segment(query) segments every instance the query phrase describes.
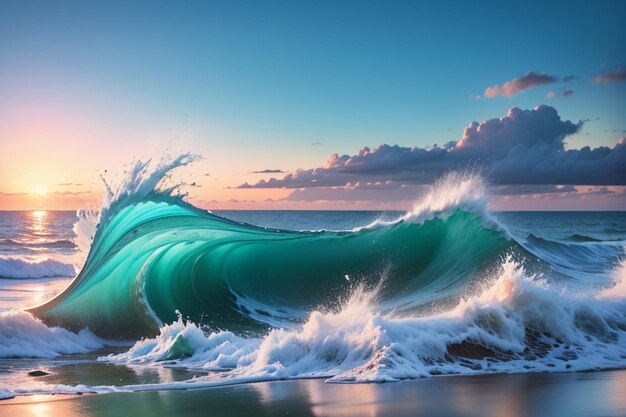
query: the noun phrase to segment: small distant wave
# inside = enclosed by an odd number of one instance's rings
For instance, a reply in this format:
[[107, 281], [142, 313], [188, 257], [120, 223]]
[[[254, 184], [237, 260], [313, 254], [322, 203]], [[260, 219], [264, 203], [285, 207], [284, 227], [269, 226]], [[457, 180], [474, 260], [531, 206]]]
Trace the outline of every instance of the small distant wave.
[[544, 261], [548, 261], [553, 270], [585, 283], [594, 283], [603, 285], [607, 283], [611, 269], [616, 266], [625, 255], [624, 243], [620, 241], [597, 241], [591, 240], [567, 241], [563, 240], [559, 241], [541, 238], [530, 233], [522, 243], [525, 249]]
[[608, 239], [601, 239], [581, 234], [573, 234], [569, 236], [564, 240], [579, 243], [597, 243], [604, 242], [609, 243], [622, 242], [625, 240], [620, 238]]
[[70, 240], [66, 239], [46, 241], [41, 242], [37, 241], [36, 242], [24, 241], [18, 241], [11, 239], [0, 239], [0, 249], [9, 248], [31, 248], [54, 249], [75, 249], [76, 245]]
[[73, 265], [52, 259], [36, 260], [31, 260], [14, 257], [0, 257], [0, 278], [11, 279], [45, 278], [66, 277], [71, 277], [75, 275], [75, 269]]
[[575, 242], [583, 242], [581, 243], [588, 242], [600, 242], [603, 240], [598, 239], [588, 236], [580, 234], [573, 234], [569, 236], [568, 235], [567, 240]]

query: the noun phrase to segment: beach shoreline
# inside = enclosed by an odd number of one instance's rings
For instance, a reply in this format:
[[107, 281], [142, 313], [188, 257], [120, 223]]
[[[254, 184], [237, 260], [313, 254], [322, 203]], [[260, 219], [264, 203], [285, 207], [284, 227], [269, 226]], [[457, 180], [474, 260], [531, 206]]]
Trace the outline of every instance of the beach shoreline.
[[193, 417], [203, 415], [228, 416], [276, 416], [285, 415], [308, 416], [483, 416], [618, 416], [626, 415], [626, 369], [590, 372], [511, 374], [501, 374], [474, 376], [450, 376], [401, 381], [392, 383], [330, 384], [321, 379], [311, 379], [250, 383], [218, 387], [181, 390], [169, 390], [91, 395], [44, 395], [22, 396], [0, 402], [0, 415], [14, 417], [48, 415], [83, 416], [111, 416], [136, 415], [167, 416], [172, 415]]

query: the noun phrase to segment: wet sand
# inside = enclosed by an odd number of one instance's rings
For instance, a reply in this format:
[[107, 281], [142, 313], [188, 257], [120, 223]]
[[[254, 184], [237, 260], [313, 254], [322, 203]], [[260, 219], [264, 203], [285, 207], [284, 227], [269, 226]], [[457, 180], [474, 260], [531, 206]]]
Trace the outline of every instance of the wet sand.
[[76, 396], [64, 395], [19, 397], [9, 400], [0, 401], [0, 416], [20, 417], [25, 416], [234, 416], [440, 416], [512, 417], [533, 416], [565, 417], [626, 416], [626, 370], [581, 373], [496, 375], [481, 376], [441, 377], [382, 384], [328, 384], [321, 380], [279, 381], [200, 389], [172, 391], [157, 391]]

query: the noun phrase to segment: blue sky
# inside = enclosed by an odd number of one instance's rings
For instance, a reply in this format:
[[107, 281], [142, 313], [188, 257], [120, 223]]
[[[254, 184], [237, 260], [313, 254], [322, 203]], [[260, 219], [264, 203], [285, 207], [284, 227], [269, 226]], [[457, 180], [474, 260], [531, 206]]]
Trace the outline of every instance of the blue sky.
[[[26, 134], [21, 126], [58, 111], [58, 118], [75, 130], [64, 129], [69, 144], [88, 141], [81, 149], [102, 149], [111, 167], [122, 160], [114, 150], [124, 146], [130, 154], [150, 146], [162, 146], [169, 141], [202, 154], [209, 160], [219, 151], [219, 161], [209, 161], [211, 171], [233, 170], [220, 176], [233, 179], [222, 187], [237, 185], [236, 173], [272, 168], [290, 170], [320, 166], [332, 152], [354, 154], [364, 146], [373, 147], [384, 143], [421, 147], [459, 140], [467, 123], [504, 116], [513, 105], [527, 110], [543, 103], [555, 107], [564, 120], [589, 120], [579, 132], [566, 138], [569, 146], [613, 146], [626, 129], [626, 83], [594, 84], [592, 78], [626, 67], [626, 3], [622, 2], [404, 2], [57, 2], [1, 1], [0, 6], [0, 118], [0, 139], [5, 147], [13, 136], [36, 144], [46, 133]], [[510, 81], [530, 71], [575, 79], [523, 91], [511, 97], [472, 99], [490, 86]], [[574, 91], [569, 97], [546, 98], [548, 92]], [[1, 184], [0, 189], [10, 189], [12, 184]]]

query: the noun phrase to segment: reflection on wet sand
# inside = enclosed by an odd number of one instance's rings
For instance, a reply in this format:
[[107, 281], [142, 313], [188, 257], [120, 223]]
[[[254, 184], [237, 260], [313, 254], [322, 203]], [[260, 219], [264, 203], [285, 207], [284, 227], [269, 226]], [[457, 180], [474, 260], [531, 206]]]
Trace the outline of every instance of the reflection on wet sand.
[[37, 379], [41, 382], [48, 384], [99, 386], [104, 385], [129, 385], [167, 383], [188, 380], [194, 377], [204, 375], [204, 373], [190, 371], [179, 368], [171, 368], [157, 365], [153, 366], [139, 365], [121, 365], [102, 362], [91, 362], [83, 363], [79, 362], [60, 366], [53, 369], [51, 374]]
[[[328, 384], [321, 380], [282, 381], [192, 390], [143, 392], [101, 395], [20, 397], [0, 402], [0, 414], [14, 417], [50, 415], [111, 416], [123, 415], [178, 416], [274, 416], [287, 415], [319, 417], [334, 416], [470, 416], [501, 417], [542, 416], [626, 416], [626, 403], [624, 396], [626, 385], [626, 370], [602, 372], [558, 374], [497, 375], [470, 377], [444, 377], [384, 384]], [[136, 369], [115, 367], [119, 377], [145, 382], [158, 378], [163, 381], [179, 379], [176, 370], [166, 370], [159, 374], [156, 369], [146, 368], [135, 374]]]

